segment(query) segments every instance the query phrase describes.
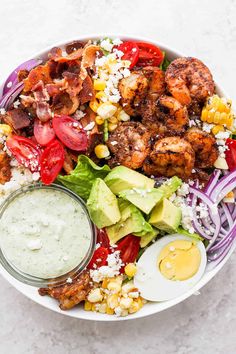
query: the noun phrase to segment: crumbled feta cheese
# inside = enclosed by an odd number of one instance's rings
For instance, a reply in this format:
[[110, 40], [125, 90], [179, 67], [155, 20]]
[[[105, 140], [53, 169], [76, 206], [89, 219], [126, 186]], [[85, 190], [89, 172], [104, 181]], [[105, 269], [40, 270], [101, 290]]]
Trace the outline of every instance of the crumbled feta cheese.
[[79, 120], [85, 116], [87, 114], [85, 113], [81, 110], [77, 110], [74, 115], [73, 117], [77, 120]]
[[231, 132], [229, 131], [221, 131], [223, 132], [219, 132], [215, 135], [216, 139], [224, 140], [225, 138], [225, 140], [229, 138], [231, 134]]
[[91, 122], [86, 126], [85, 125], [84, 130], [89, 131], [93, 129], [95, 125], [95, 122]]
[[119, 271], [122, 265], [122, 261], [120, 258], [120, 251], [116, 251], [111, 254], [108, 255], [107, 260], [108, 265], [107, 266], [103, 266], [97, 269], [91, 270], [90, 271], [90, 275], [93, 281], [96, 282], [100, 282], [104, 279], [107, 278], [111, 278], [119, 274]]
[[5, 115], [6, 114], [6, 110], [4, 108], [0, 108], [0, 113], [1, 115]]
[[20, 100], [16, 100], [13, 104], [14, 109], [15, 108], [19, 108], [18, 107], [21, 103], [20, 104]]
[[73, 282], [72, 278], [68, 277], [66, 281], [66, 283], [71, 284]]
[[113, 39], [113, 45], [117, 46], [118, 45], [122, 44], [124, 42], [122, 41], [118, 38], [114, 38], [116, 39]]
[[30, 250], [38, 250], [42, 248], [42, 241], [39, 239], [34, 239], [36, 240], [32, 240], [28, 241], [27, 246]]
[[104, 39], [106, 40], [102, 40], [100, 44], [101, 47], [105, 50], [109, 52], [111, 52], [113, 47], [113, 43], [111, 43], [109, 39]]
[[212, 129], [214, 126], [214, 124], [211, 124], [204, 122], [202, 126], [202, 130], [208, 133], [210, 133]]

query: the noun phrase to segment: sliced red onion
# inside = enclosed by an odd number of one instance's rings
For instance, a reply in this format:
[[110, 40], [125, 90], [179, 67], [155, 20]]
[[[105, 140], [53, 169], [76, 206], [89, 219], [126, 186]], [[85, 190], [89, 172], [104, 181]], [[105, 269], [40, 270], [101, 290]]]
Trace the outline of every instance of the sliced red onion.
[[213, 202], [219, 202], [224, 198], [226, 194], [234, 189], [235, 189], [236, 185], [236, 170], [223, 177], [214, 187], [209, 195]]
[[8, 77], [5, 82], [3, 87], [2, 96], [3, 96], [9, 92], [18, 82], [18, 72], [21, 70], [27, 70], [29, 71], [42, 63], [42, 60], [40, 59], [31, 59], [19, 65]]
[[222, 209], [223, 207], [224, 214], [227, 220], [227, 222], [230, 228], [232, 227], [234, 222], [231, 215], [229, 210], [226, 204], [225, 203], [221, 203]]
[[236, 234], [236, 223], [235, 221], [234, 225], [225, 237], [220, 241], [213, 246], [212, 245], [211, 252], [212, 252], [217, 250], [224, 246], [228, 241], [234, 238], [235, 238]]
[[6, 111], [9, 107], [14, 101], [23, 89], [24, 85], [24, 83], [22, 82], [20, 82], [5, 95], [0, 101], [0, 108], [4, 108]]
[[217, 169], [212, 173], [207, 185], [204, 190], [204, 192], [208, 195], [210, 195], [212, 191], [217, 183], [221, 174], [221, 171]]

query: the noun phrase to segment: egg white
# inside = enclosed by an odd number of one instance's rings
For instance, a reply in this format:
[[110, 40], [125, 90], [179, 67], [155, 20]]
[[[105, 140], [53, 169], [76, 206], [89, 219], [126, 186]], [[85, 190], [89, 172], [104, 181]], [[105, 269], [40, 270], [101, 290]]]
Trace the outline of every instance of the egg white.
[[207, 262], [206, 251], [204, 245], [201, 241], [196, 240], [196, 245], [200, 251], [201, 259], [199, 268], [195, 275], [188, 279], [179, 281], [177, 280], [169, 280], [162, 275], [157, 265], [157, 261], [160, 253], [165, 246], [171, 242], [177, 240], [182, 240], [193, 241], [193, 239], [184, 235], [178, 234], [174, 234], [172, 235], [164, 236], [149, 247], [147, 249], [140, 258], [137, 264], [137, 272], [134, 278], [134, 284], [139, 290], [143, 298], [150, 301], [166, 301], [177, 297], [188, 291], [190, 289], [199, 281], [204, 274]]

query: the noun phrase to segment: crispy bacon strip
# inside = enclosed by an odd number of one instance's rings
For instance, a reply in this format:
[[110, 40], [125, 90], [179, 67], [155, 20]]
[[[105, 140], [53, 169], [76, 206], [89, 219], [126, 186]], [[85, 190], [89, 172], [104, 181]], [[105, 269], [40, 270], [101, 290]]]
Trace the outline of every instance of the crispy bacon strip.
[[95, 45], [87, 45], [89, 46], [85, 47], [83, 53], [81, 63], [80, 78], [84, 81], [88, 74], [87, 71], [88, 68], [92, 68], [95, 62], [96, 57], [97, 53], [98, 52], [100, 51], [100, 47]]
[[27, 78], [25, 79], [24, 80], [24, 92], [28, 92], [40, 81], [41, 81], [45, 84], [53, 82], [50, 76], [49, 66], [47, 63], [44, 65], [40, 65], [35, 68], [31, 70]]
[[16, 131], [17, 130], [28, 127], [30, 124], [30, 120], [28, 114], [20, 108], [16, 108], [16, 109], [9, 110], [2, 118], [2, 119], [6, 124], [10, 125], [12, 129]]
[[62, 286], [50, 288], [41, 288], [38, 290], [40, 295], [43, 296], [48, 295], [54, 298], [59, 301], [59, 305], [62, 310], [66, 310], [70, 309], [86, 299], [87, 295], [91, 288], [90, 282], [91, 280], [88, 271], [84, 271], [79, 277], [70, 284], [66, 284]]
[[[0, 154], [0, 184], [4, 184], [9, 181], [10, 181], [11, 177], [11, 173], [10, 158], [5, 152], [1, 151]], [[1, 145], [0, 147], [1, 149]]]
[[36, 85], [32, 87], [32, 89], [34, 97], [36, 109], [36, 114], [39, 119], [43, 122], [45, 122], [52, 118], [50, 117], [52, 116], [50, 107], [48, 102], [50, 98], [50, 97], [46, 89], [42, 80], [40, 80]]
[[55, 61], [56, 62], [63, 63], [77, 60], [81, 58], [83, 53], [83, 48], [80, 48], [74, 51], [66, 56], [63, 56], [62, 53], [62, 49], [60, 48], [54, 47], [49, 54], [49, 58]]

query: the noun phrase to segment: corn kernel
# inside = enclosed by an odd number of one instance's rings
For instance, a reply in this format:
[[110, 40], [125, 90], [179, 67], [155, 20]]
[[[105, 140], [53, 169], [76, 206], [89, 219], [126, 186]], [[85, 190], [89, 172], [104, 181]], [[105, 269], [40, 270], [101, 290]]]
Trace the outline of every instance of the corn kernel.
[[113, 132], [117, 127], [118, 125], [114, 123], [109, 123], [108, 126], [108, 130], [109, 132]]
[[220, 124], [221, 122], [221, 117], [222, 119], [221, 113], [217, 111], [216, 113], [215, 111], [213, 122], [216, 124]]
[[117, 124], [119, 123], [117, 122], [119, 122], [117, 117], [114, 116], [108, 119], [110, 123]]
[[98, 115], [105, 119], [111, 118], [115, 113], [117, 109], [118, 108], [114, 105], [108, 102], [105, 102], [100, 105], [97, 110]]
[[112, 315], [114, 314], [114, 309], [111, 309], [111, 308], [107, 306], [106, 311], [107, 314]]
[[108, 283], [108, 278], [105, 278], [102, 283], [102, 287], [103, 289], [107, 289]]
[[106, 82], [102, 80], [96, 79], [93, 84], [95, 90], [99, 91], [103, 91], [106, 87]]
[[103, 92], [105, 91], [100, 91], [96, 93], [95, 98], [100, 99], [98, 100], [102, 100], [107, 99], [107, 97], [105, 93]]
[[218, 134], [220, 132], [224, 131], [224, 127], [221, 125], [216, 125], [211, 129], [213, 130], [211, 130], [214, 135]]
[[120, 304], [119, 304], [122, 309], [129, 309], [132, 303], [133, 303], [133, 299], [128, 297], [126, 298], [122, 297], [120, 301]]
[[145, 302], [143, 302], [144, 298], [143, 300], [140, 296], [137, 300], [134, 301], [138, 301], [137, 302], [140, 308], [142, 308], [143, 304], [146, 303], [146, 299]]
[[99, 107], [99, 102], [96, 100], [92, 100], [91, 102], [90, 100], [89, 106], [92, 110], [93, 111], [96, 113]]
[[126, 122], [124, 121], [128, 121], [130, 120], [130, 116], [123, 110], [121, 110], [118, 115], [117, 118], [120, 120]]
[[88, 302], [90, 301], [85, 301], [84, 306], [84, 310], [87, 311], [91, 311], [92, 307], [92, 303]]
[[109, 290], [113, 292], [114, 293], [119, 293], [121, 290], [121, 286], [118, 282], [112, 281], [108, 283], [107, 288]]
[[105, 314], [107, 309], [107, 304], [105, 303], [101, 303], [98, 308], [98, 312], [101, 313]]
[[97, 307], [95, 306], [98, 304], [94, 303], [93, 302], [91, 309], [91, 311], [96, 312], [97, 311]]
[[98, 116], [96, 116], [95, 120], [98, 125], [100, 125], [104, 124], [104, 119], [102, 117]]
[[6, 136], [11, 134], [12, 133], [12, 129], [9, 125], [5, 124], [0, 124], [0, 134], [2, 134], [6, 135]]
[[114, 309], [119, 305], [118, 299], [118, 295], [117, 294], [113, 294], [109, 296], [108, 296], [107, 300], [107, 304], [109, 308]]
[[87, 299], [88, 299], [89, 302], [94, 303], [99, 302], [103, 300], [103, 296], [100, 289], [98, 288], [94, 288], [96, 289], [92, 289], [88, 295]]
[[100, 159], [108, 157], [110, 154], [110, 152], [107, 146], [103, 144], [100, 144], [95, 147], [94, 151], [97, 157]]
[[205, 108], [203, 108], [201, 115], [201, 120], [205, 122], [206, 120], [207, 122], [208, 114], [208, 110]]
[[128, 310], [130, 314], [135, 313], [140, 310], [140, 309], [142, 306], [140, 308], [140, 304], [138, 302], [134, 301], [133, 302]]
[[135, 287], [133, 281], [129, 281], [131, 282], [128, 282], [122, 286], [122, 295], [127, 294], [132, 291], [138, 291]]
[[130, 263], [126, 265], [124, 271], [125, 269], [125, 274], [129, 277], [133, 277], [136, 273], [137, 272], [137, 268], [135, 264], [134, 263]]
[[211, 109], [208, 113], [207, 121], [209, 124], [213, 123], [214, 119], [215, 112], [212, 110]]
[[221, 113], [226, 112], [227, 109], [226, 104], [224, 104], [220, 99], [219, 105], [218, 103], [217, 111]]

